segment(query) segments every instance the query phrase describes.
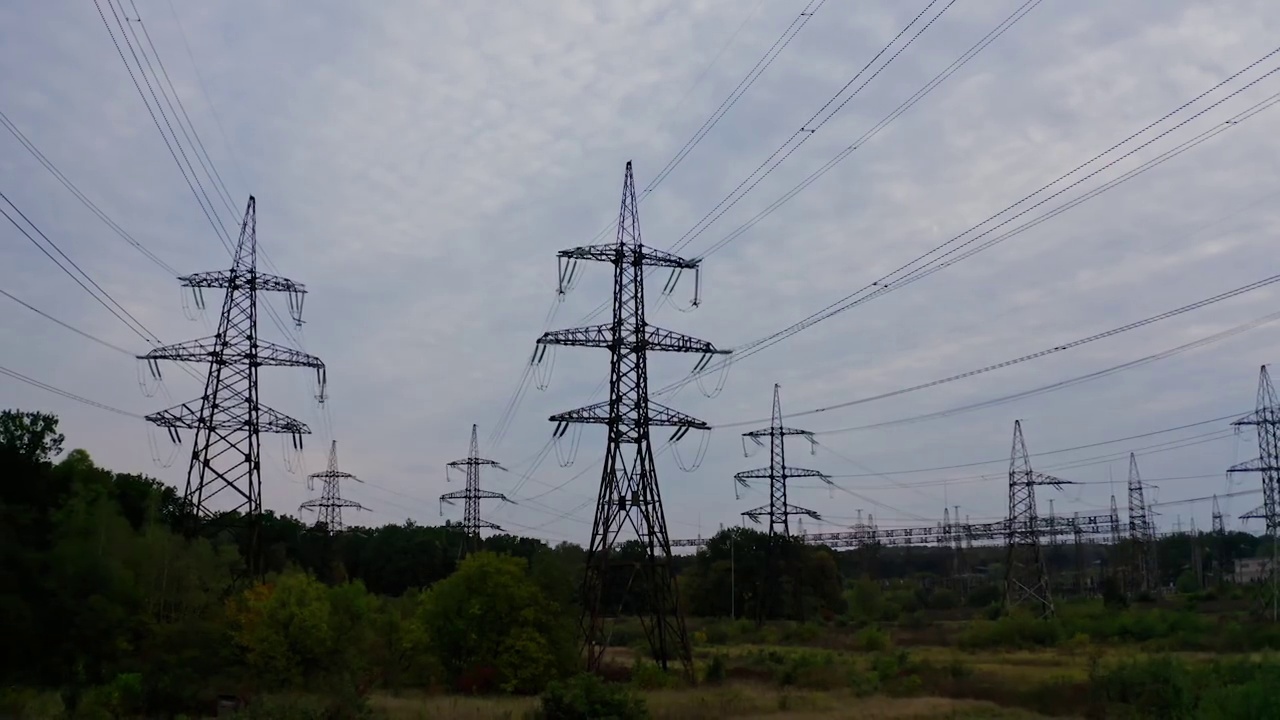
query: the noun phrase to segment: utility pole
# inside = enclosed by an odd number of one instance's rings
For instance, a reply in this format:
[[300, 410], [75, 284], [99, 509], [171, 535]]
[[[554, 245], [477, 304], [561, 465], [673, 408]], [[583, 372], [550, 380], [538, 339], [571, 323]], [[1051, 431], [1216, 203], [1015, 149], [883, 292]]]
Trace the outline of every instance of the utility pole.
[[463, 490], [446, 493], [440, 496], [441, 514], [445, 503], [452, 505], [454, 500], [464, 500], [463, 541], [459, 556], [478, 551], [480, 544], [480, 529], [503, 530], [500, 526], [480, 518], [479, 508], [481, 499], [493, 499], [510, 502], [503, 494], [480, 489], [480, 468], [486, 466], [506, 470], [498, 462], [479, 457], [477, 426], [472, 424], [469, 453], [467, 458], [446, 463], [446, 482], [451, 481], [448, 470], [462, 468], [465, 473], [465, 486]]
[[[324, 402], [325, 366], [319, 358], [260, 338], [258, 332], [258, 292], [285, 292], [293, 321], [300, 328], [305, 286], [285, 278], [257, 271], [256, 206], [254, 196], [249, 197], [230, 269], [198, 273], [178, 278], [184, 287], [191, 288], [197, 307], [204, 308], [203, 289], [226, 290], [215, 336], [155, 348], [139, 358], [147, 362], [153, 376], [160, 379], [159, 360], [206, 363], [208, 368], [203, 397], [147, 416], [146, 421], [168, 429], [171, 441], [181, 443], [179, 429], [193, 429], [195, 437], [182, 500], [188, 533], [194, 534], [201, 526], [215, 519], [242, 525], [247, 531], [246, 571], [251, 579], [260, 576], [262, 568], [257, 536], [262, 512], [260, 433], [290, 434], [294, 450], [301, 450], [303, 435], [311, 432], [304, 423], [259, 403], [259, 368], [265, 366], [305, 367], [315, 369], [319, 386], [317, 399]], [[220, 511], [209, 502], [222, 493], [229, 500]]]
[[761, 578], [761, 602], [757, 603], [757, 622], [762, 623], [767, 615], [778, 612], [777, 601], [781, 577], [785, 570], [779, 566], [778, 548], [781, 538], [790, 537], [789, 516], [796, 515], [820, 519], [819, 513], [788, 503], [788, 479], [813, 476], [830, 485], [831, 479], [820, 471], [786, 466], [785, 439], [789, 436], [799, 436], [809, 441], [811, 448], [817, 448], [812, 432], [783, 426], [780, 404], [780, 386], [775, 384], [773, 390], [773, 405], [771, 427], [743, 433], [743, 437], [758, 445], [764, 445], [764, 438], [768, 438], [770, 453], [770, 467], [739, 472], [733, 477], [742, 487], [749, 487], [751, 479], [768, 479], [770, 494], [769, 504], [741, 513], [756, 524], [763, 516], [768, 518], [769, 546], [766, 569]]
[[1259, 448], [1259, 457], [1228, 468], [1228, 473], [1257, 472], [1262, 476], [1263, 506], [1248, 515], [1262, 515], [1266, 524], [1266, 536], [1271, 546], [1271, 561], [1268, 568], [1269, 580], [1265, 599], [1266, 611], [1274, 623], [1280, 615], [1280, 574], [1277, 570], [1278, 554], [1277, 541], [1280, 536], [1280, 432], [1280, 406], [1266, 366], [1262, 365], [1260, 370], [1255, 411], [1231, 423], [1237, 428], [1250, 426], [1256, 429]]
[[310, 474], [307, 479], [308, 491], [314, 491], [317, 479], [322, 483], [321, 498], [304, 501], [299, 507], [299, 512], [306, 510], [315, 512], [317, 516], [317, 525], [322, 527], [329, 536], [341, 533], [344, 529], [342, 517], [342, 508], [361, 510], [367, 509], [358, 503], [341, 497], [340, 481], [344, 479], [362, 482], [357, 476], [338, 470], [336, 440], [332, 440], [327, 467], [325, 471]]
[[1033, 471], [1031, 467], [1019, 419], [1015, 423], [1008, 484], [1009, 490], [1009, 512], [1006, 535], [1007, 555], [1003, 608], [1005, 612], [1022, 603], [1032, 603], [1037, 606], [1039, 617], [1050, 618], [1055, 614], [1041, 542], [1035, 495], [1035, 486], [1046, 485], [1059, 488], [1068, 481]]
[[[603, 621], [619, 612], [602, 606], [604, 587], [631, 587], [637, 573], [646, 596], [641, 612], [641, 622], [655, 660], [666, 670], [670, 659], [678, 660], [688, 678], [693, 676], [692, 656], [672, 566], [672, 556], [651, 444], [651, 427], [675, 427], [674, 441], [693, 429], [710, 430], [706, 422], [649, 400], [647, 357], [649, 351], [700, 353], [706, 356], [725, 353], [709, 342], [649, 325], [645, 316], [644, 276], [646, 267], [668, 268], [675, 272], [698, 269], [700, 263], [642, 245], [632, 167], [627, 162], [615, 243], [566, 249], [557, 254], [561, 262], [587, 260], [609, 262], [614, 266], [612, 322], [600, 325], [548, 332], [538, 339], [538, 344], [608, 348], [611, 356], [609, 400], [552, 416], [559, 436], [570, 423], [599, 423], [607, 427], [608, 442], [584, 576], [582, 625], [588, 670], [598, 669], [605, 650]], [[646, 552], [643, 561], [633, 568], [620, 569], [611, 557], [620, 534], [629, 526]]]

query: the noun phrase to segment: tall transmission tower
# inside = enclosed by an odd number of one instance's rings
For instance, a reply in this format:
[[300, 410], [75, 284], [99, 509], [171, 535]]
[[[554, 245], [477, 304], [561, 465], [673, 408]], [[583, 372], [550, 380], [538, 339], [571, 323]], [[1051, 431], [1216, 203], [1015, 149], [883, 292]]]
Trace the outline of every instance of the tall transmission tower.
[[1268, 590], [1265, 597], [1266, 610], [1274, 623], [1280, 616], [1280, 574], [1277, 570], [1277, 564], [1280, 559], [1277, 543], [1280, 538], [1280, 444], [1280, 406], [1266, 366], [1262, 365], [1260, 371], [1255, 411], [1231, 423], [1238, 428], [1252, 426], [1256, 430], [1259, 448], [1259, 457], [1228, 468], [1228, 473], [1256, 472], [1262, 475], [1263, 506], [1247, 515], [1252, 516], [1261, 515], [1266, 522], [1266, 536], [1271, 546], [1271, 561], [1268, 569], [1269, 575]]
[[1068, 481], [1033, 471], [1031, 466], [1020, 422], [1015, 422], [1008, 483], [1009, 493], [1009, 512], [1006, 538], [1007, 548], [1006, 574], [1003, 601], [1005, 612], [1022, 603], [1035, 604], [1041, 618], [1053, 617], [1054, 611], [1044, 554], [1040, 541], [1041, 530], [1036, 505], [1035, 486], [1047, 485], [1057, 488]]
[[317, 517], [317, 525], [323, 526], [328, 535], [340, 534], [344, 529], [342, 514], [343, 508], [367, 510], [357, 502], [341, 497], [340, 482], [345, 479], [363, 483], [357, 476], [339, 470], [337, 456], [336, 440], [332, 440], [330, 449], [327, 470], [310, 474], [307, 479], [307, 489], [314, 492], [316, 480], [322, 483], [321, 497], [303, 502], [299, 507], [300, 512], [304, 510], [315, 512]]
[[461, 468], [465, 470], [465, 486], [463, 490], [446, 493], [440, 496], [441, 512], [445, 503], [452, 504], [454, 500], [463, 500], [464, 507], [463, 534], [464, 532], [463, 553], [474, 552], [479, 548], [481, 529], [488, 529], [503, 531], [501, 527], [489, 521], [481, 519], [479, 509], [481, 499], [496, 499], [505, 502], [510, 502], [506, 496], [500, 493], [480, 489], [480, 468], [486, 466], [504, 469], [498, 462], [479, 457], [477, 427], [474, 423], [471, 430], [470, 447], [468, 458], [453, 461], [446, 464], [446, 480], [450, 481], [447, 470]]
[[1128, 517], [1130, 554], [1129, 559], [1130, 577], [1139, 592], [1152, 592], [1155, 584], [1155, 575], [1153, 558], [1156, 548], [1154, 532], [1144, 494], [1144, 487], [1140, 474], [1135, 454], [1131, 452], [1127, 484], [1128, 492]]
[[[604, 619], [618, 612], [602, 606], [603, 589], [617, 584], [629, 589], [638, 573], [645, 596], [640, 618], [655, 660], [665, 669], [669, 659], [678, 659], [687, 675], [692, 675], [691, 652], [672, 567], [670, 543], [654, 462], [650, 433], [651, 426], [676, 427], [674, 440], [694, 429], [710, 430], [705, 422], [649, 400], [647, 353], [651, 351], [721, 354], [711, 343], [650, 325], [645, 318], [644, 277], [646, 266], [696, 271], [700, 263], [642, 245], [631, 161], [627, 162], [615, 243], [565, 249], [557, 254], [562, 262], [584, 260], [608, 262], [614, 266], [612, 321], [607, 324], [548, 332], [538, 339], [539, 344], [606, 348], [611, 352], [609, 400], [551, 416], [559, 435], [571, 423], [605, 424], [608, 438], [583, 584], [583, 628], [588, 670], [598, 669], [605, 647], [600, 638]], [[627, 572], [610, 558], [621, 533], [629, 526], [644, 549], [644, 560]]]
[[[286, 292], [291, 317], [300, 326], [305, 287], [293, 280], [257, 271], [256, 208], [254, 196], [249, 196], [230, 270], [203, 272], [178, 278], [183, 286], [191, 288], [198, 307], [204, 308], [203, 290], [213, 288], [226, 290], [217, 331], [213, 336], [156, 348], [142, 356], [156, 378], [160, 378], [159, 360], [204, 363], [209, 367], [203, 397], [147, 416], [149, 422], [168, 429], [171, 440], [181, 442], [178, 429], [193, 429], [195, 436], [183, 498], [189, 532], [213, 518], [232, 519], [247, 523], [249, 530], [247, 569], [251, 577], [259, 574], [257, 531], [262, 508], [260, 433], [290, 434], [295, 451], [301, 449], [303, 435], [311, 432], [304, 423], [259, 403], [259, 368], [265, 366], [304, 367], [315, 369], [319, 386], [317, 400], [324, 401], [325, 366], [319, 358], [260, 338], [257, 330], [259, 292]], [[220, 510], [210, 504], [213, 499], [224, 492], [229, 499]]]
[[[816, 449], [816, 441], [811, 431], [785, 427], [782, 423], [780, 400], [780, 386], [775, 384], [773, 390], [773, 407], [770, 427], [743, 433], [743, 438], [761, 446], [768, 437], [771, 464], [767, 467], [740, 472], [734, 475], [735, 482], [748, 488], [752, 479], [768, 479], [770, 495], [768, 504], [742, 512], [743, 516], [758, 524], [763, 516], [768, 518], [769, 542], [766, 562], [767, 572], [761, 574], [761, 603], [757, 603], [757, 620], [762, 622], [768, 612], [775, 611], [778, 598], [780, 573], [778, 553], [779, 537], [790, 537], [789, 517], [793, 515], [806, 516], [816, 520], [821, 520], [818, 512], [788, 503], [788, 480], [792, 478], [809, 477], [817, 478], [830, 485], [832, 480], [821, 471], [786, 466], [785, 439], [789, 436], [799, 436], [809, 441], [811, 450]], [[765, 608], [766, 603], [774, 607]]]

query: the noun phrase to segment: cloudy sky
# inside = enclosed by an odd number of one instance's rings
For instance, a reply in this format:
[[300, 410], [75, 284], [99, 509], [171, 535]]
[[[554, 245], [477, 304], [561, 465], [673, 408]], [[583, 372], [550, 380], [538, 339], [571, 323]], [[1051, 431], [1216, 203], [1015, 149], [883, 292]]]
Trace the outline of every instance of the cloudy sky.
[[[149, 37], [233, 202], [213, 202], [218, 222], [232, 229], [249, 193], [257, 196], [259, 240], [276, 268], [309, 288], [301, 343], [329, 365], [330, 403], [318, 409], [305, 370], [263, 369], [264, 401], [312, 425], [302, 468], [292, 463], [276, 437], [264, 438], [266, 505], [291, 514], [308, 496], [304, 472], [322, 469], [330, 436], [339, 440], [342, 467], [368, 481], [342, 490], [371, 510], [347, 522], [438, 522], [445, 462], [466, 455], [470, 424], [479, 423], [482, 452], [511, 468], [484, 481], [518, 503], [484, 510], [507, 530], [552, 540], [587, 540], [605, 440], [598, 426], [583, 429], [574, 465], [559, 466], [547, 416], [596, 401], [609, 364], [604, 350], [561, 348], [520, 385], [540, 332], [580, 324], [609, 296], [609, 266], [584, 266], [579, 284], [558, 302], [555, 251], [596, 241], [615, 216], [627, 159], [644, 190], [711, 117], [721, 118], [640, 203], [645, 243], [705, 257], [700, 308], [688, 311], [691, 276], [660, 304], [661, 274], [649, 288], [651, 322], [738, 349], [807, 317], [977, 225], [966, 240], [1042, 200], [1046, 201], [967, 248], [1034, 220], [1215, 129], [1221, 132], [1141, 174], [919, 281], [838, 314], [730, 366], [721, 394], [708, 399], [693, 384], [660, 399], [718, 426], [768, 418], [774, 382], [789, 413], [905, 388], [1063, 344], [1275, 275], [1280, 173], [1275, 109], [1240, 115], [1280, 92], [1279, 5], [1271, 2], [1048, 0], [1026, 4], [1026, 14], [898, 118], [880, 123], [1024, 5], [1022, 1], [656, 0], [641, 2], [232, 2], [104, 1], [0, 4], [0, 111], [72, 183], [152, 254], [182, 273], [225, 268], [229, 259], [143, 103], [165, 81], [137, 68], [113, 9], [150, 57]], [[791, 502], [823, 513], [806, 531], [835, 530], [870, 511], [882, 527], [935, 523], [949, 505], [977, 521], [1003, 516], [1011, 425], [1021, 418], [1032, 455], [1198, 423], [1252, 409], [1258, 365], [1280, 359], [1280, 321], [1084, 383], [962, 413], [854, 430], [1014, 395], [1161, 353], [1268, 316], [1280, 292], [1267, 287], [1147, 327], [971, 379], [786, 421], [819, 433], [816, 455], [797, 441], [788, 459], [832, 474], [837, 490], [797, 480]], [[7, 132], [0, 134], [0, 192], [109, 294], [166, 343], [209, 334], [220, 298], [210, 296], [210, 315], [186, 320], [177, 281], [106, 226]], [[1254, 440], [1219, 422], [1032, 459], [1036, 467], [1080, 484], [1041, 494], [1041, 511], [1099, 513], [1123, 486], [1132, 449], [1160, 502], [1258, 489], [1257, 477], [1224, 478], [1225, 467], [1256, 455]], [[0, 367], [139, 415], [200, 395], [199, 382], [169, 367], [161, 395], [142, 395], [137, 363], [0, 296]], [[767, 452], [743, 457], [739, 425], [712, 431], [700, 467], [685, 473], [669, 451], [657, 463], [672, 537], [706, 535], [768, 499], [760, 484], [735, 495], [731, 475], [767, 463]], [[60, 320], [135, 353], [148, 348], [6, 220], [0, 228], [0, 290]], [[56, 411], [72, 445], [113, 469], [147, 472], [181, 487], [189, 446], [167, 468], [155, 464], [147, 425], [0, 376], [0, 406]], [[1264, 57], [1239, 77], [992, 222], [980, 224]], [[653, 390], [687, 378], [696, 356], [652, 356]], [[1161, 526], [1209, 522], [1209, 502], [1162, 505]], [[742, 227], [854, 144], [838, 164], [744, 231]], [[1231, 516], [1260, 504], [1257, 493], [1221, 501]], [[927, 11], [850, 86], [846, 84], [927, 5]], [[176, 116], [165, 111], [193, 165], [203, 172]], [[687, 466], [700, 448], [696, 432], [677, 447]], [[174, 449], [154, 430], [162, 461]], [[769, 173], [751, 175], [778, 148]]]

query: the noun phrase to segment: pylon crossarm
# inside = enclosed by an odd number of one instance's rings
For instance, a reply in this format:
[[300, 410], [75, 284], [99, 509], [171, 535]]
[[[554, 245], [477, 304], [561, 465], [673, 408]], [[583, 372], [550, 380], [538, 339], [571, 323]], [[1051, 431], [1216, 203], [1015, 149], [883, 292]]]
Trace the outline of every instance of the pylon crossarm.
[[[705, 422], [686, 414], [650, 401], [648, 424], [652, 426], [679, 427], [689, 427], [695, 429], [706, 430], [710, 428]], [[549, 421], [560, 423], [608, 424], [611, 420], [609, 401], [602, 402], [550, 416]]]
[[179, 280], [184, 287], [199, 288], [231, 288], [233, 275], [237, 289], [253, 289], [259, 291], [287, 292], [303, 295], [306, 291], [304, 285], [289, 279], [266, 273], [257, 272], [249, 274], [242, 271], [218, 270], [198, 273], [179, 277]]
[[[643, 338], [635, 341], [631, 344], [642, 346], [644, 350], [657, 351], [713, 354], [725, 354], [730, 351], [718, 350], [712, 343], [680, 333], [652, 326], [646, 326]], [[602, 324], [590, 326], [545, 332], [536, 342], [541, 345], [553, 345], [608, 348], [616, 345], [612, 324]]]
[[465, 458], [446, 463], [447, 467], [458, 468], [464, 468], [468, 466], [491, 466], [505, 471], [508, 470], [496, 461], [482, 458]]
[[833, 482], [827, 474], [821, 471], [809, 469], [784, 466], [783, 471], [784, 475], [790, 478], [799, 478], [803, 477], [816, 478], [827, 484], [833, 484]]
[[556, 256], [561, 259], [588, 260], [614, 263], [625, 262], [637, 262], [646, 266], [682, 269], [696, 269], [701, 264], [699, 259], [686, 259], [670, 253], [649, 247], [639, 247], [614, 243], [597, 245], [581, 246], [560, 251]]
[[1262, 458], [1255, 458], [1230, 467], [1227, 471], [1229, 473], [1258, 472], [1280, 472], [1280, 466], [1273, 465]]
[[321, 370], [325, 368], [324, 362], [315, 356], [264, 340], [259, 340], [253, 350], [246, 346], [219, 344], [216, 337], [206, 337], [155, 348], [137, 358], [152, 361], [163, 360], [189, 362], [206, 362], [215, 357], [220, 357], [225, 364], [236, 364], [251, 361], [260, 366], [309, 367]]
[[[220, 413], [202, 423], [200, 416], [200, 408], [192, 405], [199, 401], [193, 401], [146, 416], [147, 421], [162, 427], [194, 429], [198, 427], [224, 431], [228, 430], [247, 429], [252, 421], [246, 412]], [[259, 405], [258, 428], [260, 432], [301, 435], [310, 433], [310, 429], [306, 424], [263, 405]]]
[[743, 437], [756, 438], [769, 437], [775, 434], [786, 436], [807, 436], [812, 438], [812, 431], [783, 427], [777, 428], [763, 428], [756, 430], [743, 433]]

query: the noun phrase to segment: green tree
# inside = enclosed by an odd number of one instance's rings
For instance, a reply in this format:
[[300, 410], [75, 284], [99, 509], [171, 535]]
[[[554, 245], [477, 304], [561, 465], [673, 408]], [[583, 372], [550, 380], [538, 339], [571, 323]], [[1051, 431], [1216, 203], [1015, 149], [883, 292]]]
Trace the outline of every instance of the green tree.
[[57, 431], [59, 419], [51, 414], [18, 410], [0, 410], [0, 447], [9, 449], [24, 457], [40, 462], [48, 462], [61, 451], [65, 437]]
[[525, 561], [482, 551], [465, 559], [454, 574], [434, 585], [422, 595], [417, 621], [431, 655], [443, 670], [446, 680], [456, 688], [481, 691], [499, 687], [509, 692], [536, 693], [552, 680], [565, 674], [576, 662], [576, 650], [570, 625], [559, 607], [547, 597], [529, 575]]

